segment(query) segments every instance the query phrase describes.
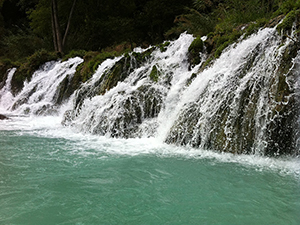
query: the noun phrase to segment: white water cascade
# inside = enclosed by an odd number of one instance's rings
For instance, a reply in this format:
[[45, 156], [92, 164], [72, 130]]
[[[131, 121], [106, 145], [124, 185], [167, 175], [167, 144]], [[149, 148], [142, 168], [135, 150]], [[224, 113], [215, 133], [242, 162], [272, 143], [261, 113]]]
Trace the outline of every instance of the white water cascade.
[[10, 71], [7, 79], [7, 83], [0, 93], [0, 103], [1, 108], [5, 111], [12, 112], [15, 114], [41, 114], [43, 115], [51, 113], [55, 113], [59, 107], [56, 103], [59, 95], [59, 87], [65, 79], [71, 80], [71, 79], [75, 72], [78, 65], [83, 62], [83, 59], [77, 57], [64, 62], [48, 62], [44, 65], [38, 70], [34, 73], [30, 81], [25, 81], [22, 91], [15, 96], [13, 96], [9, 82], [11, 81], [12, 77], [16, 70], [14, 69]]
[[0, 91], [0, 108], [4, 110], [4, 112], [8, 110], [6, 108], [10, 105], [14, 98], [11, 89], [11, 81], [14, 74], [16, 70], [16, 68], [13, 68], [8, 71], [7, 79], [4, 86]]
[[[158, 48], [142, 50], [137, 48], [134, 53], [113, 59], [108, 59], [101, 64], [91, 79], [81, 85], [69, 99], [71, 104], [67, 110], [63, 110], [62, 123], [82, 132], [118, 138], [154, 137], [164, 142], [236, 153], [279, 155], [284, 154], [299, 155], [298, 141], [299, 121], [298, 111], [299, 73], [300, 54], [296, 52], [293, 58], [289, 58], [294, 47], [293, 39], [284, 39], [277, 33], [275, 28], [265, 28], [253, 35], [230, 46], [208, 68], [203, 68], [203, 64], [209, 56], [202, 52], [201, 63], [191, 68], [188, 61], [188, 48], [194, 39], [191, 34], [183, 34], [175, 41], [170, 42], [169, 46], [163, 51]], [[30, 81], [25, 84], [23, 90], [16, 96], [10, 95], [9, 80], [13, 74], [13, 70], [8, 77], [7, 83], [0, 92], [0, 113], [7, 113], [7, 110], [14, 114], [48, 114], [60, 112], [58, 97], [61, 85], [66, 79], [70, 81], [75, 72], [78, 65], [84, 61], [80, 58], [74, 58], [64, 62], [52, 62], [45, 64], [43, 68], [35, 73]]]

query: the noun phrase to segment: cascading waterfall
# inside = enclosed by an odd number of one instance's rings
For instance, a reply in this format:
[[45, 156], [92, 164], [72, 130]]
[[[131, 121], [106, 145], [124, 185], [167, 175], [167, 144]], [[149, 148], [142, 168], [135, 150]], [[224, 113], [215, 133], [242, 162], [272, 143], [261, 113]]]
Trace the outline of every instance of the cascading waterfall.
[[[74, 74], [78, 65], [84, 61], [80, 58], [74, 58], [64, 62], [48, 62], [44, 65], [39, 70], [34, 73], [30, 82], [26, 81], [25, 80], [24, 87], [21, 92], [14, 96], [11, 91], [10, 84], [7, 83], [0, 93], [1, 107], [9, 111], [12, 111], [16, 114], [39, 114], [43, 115], [57, 112], [58, 108], [59, 108], [58, 103], [61, 103], [60, 94], [60, 87], [65, 81], [69, 81]], [[9, 72], [7, 81], [10, 82], [15, 71], [15, 68]]]
[[[298, 141], [299, 121], [298, 113], [299, 71], [299, 53], [296, 52], [292, 38], [283, 40], [277, 33], [275, 28], [265, 28], [255, 34], [228, 47], [210, 67], [204, 69], [201, 67], [206, 58], [204, 53], [200, 64], [190, 68], [188, 60], [188, 48], [194, 38], [188, 34], [182, 34], [178, 40], [170, 42], [169, 46], [163, 52], [158, 48], [139, 50], [127, 55], [113, 59], [108, 59], [101, 64], [91, 79], [81, 85], [70, 98], [71, 106], [64, 114], [62, 121], [64, 125], [74, 127], [82, 132], [120, 138], [154, 137], [168, 143], [172, 143], [235, 153], [243, 153], [277, 155], [283, 154], [298, 155], [299, 151]], [[35, 73], [30, 81], [24, 85], [23, 90], [16, 96], [9, 95], [9, 80], [13, 74], [12, 70], [6, 84], [0, 92], [0, 106], [17, 114], [46, 114], [57, 112], [62, 101], [61, 87], [70, 81], [78, 65], [84, 61], [80, 58], [74, 58], [64, 62], [52, 62], [45, 64], [43, 68]], [[4, 99], [11, 98], [10, 104]], [[289, 57], [294, 54], [293, 58]]]
[[3, 87], [0, 91], [0, 108], [4, 109], [4, 111], [6, 111], [6, 107], [10, 105], [14, 98], [11, 89], [11, 81], [14, 74], [16, 70], [16, 68], [15, 68], [8, 70], [8, 74], [7, 79], [4, 86]]
[[[71, 113], [76, 116], [73, 121], [74, 126], [79, 127], [82, 131], [95, 133], [112, 137], [147, 137], [156, 135], [158, 127], [167, 121], [159, 121], [159, 113], [163, 110], [165, 114], [170, 112], [174, 106], [191, 73], [188, 69], [187, 54], [188, 47], [193, 40], [191, 35], [184, 34], [176, 41], [172, 42], [166, 51], [162, 53], [158, 48], [153, 52], [148, 60], [139, 67], [134, 68], [137, 63], [132, 55], [128, 60], [131, 64], [126, 68], [126, 59], [122, 58], [113, 60], [108, 60], [101, 65], [91, 80], [82, 86], [75, 95], [75, 103], [82, 101], [82, 96], [84, 95], [84, 101], [81, 106], [75, 105], [75, 112]], [[125, 75], [124, 80], [108, 91], [103, 95], [95, 95], [102, 89], [104, 89], [114, 73], [121, 66]], [[157, 79], [151, 78], [151, 73], [156, 73]]]
[[276, 29], [265, 28], [248, 39], [229, 47], [214, 64], [213, 66], [200, 73], [183, 95], [176, 111], [177, 118], [167, 138], [167, 142], [184, 144], [222, 150], [226, 149], [231, 152], [246, 153], [280, 154], [284, 152], [294, 153], [297, 136], [297, 128], [293, 125], [298, 116], [298, 111], [295, 103], [294, 88], [292, 84], [299, 75], [297, 70], [293, 70], [296, 62], [294, 61], [289, 69], [284, 72], [285, 57], [288, 47], [293, 43], [288, 38], [282, 46], [281, 38], [277, 34]]

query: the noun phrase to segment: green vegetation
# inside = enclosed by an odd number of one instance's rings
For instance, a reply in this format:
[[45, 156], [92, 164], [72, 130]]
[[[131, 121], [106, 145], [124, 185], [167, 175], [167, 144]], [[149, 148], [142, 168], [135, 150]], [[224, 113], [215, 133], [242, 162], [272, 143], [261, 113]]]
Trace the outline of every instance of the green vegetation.
[[150, 79], [155, 82], [157, 82], [159, 78], [159, 72], [156, 66], [154, 65], [152, 68], [151, 72], [150, 73]]
[[189, 55], [189, 61], [191, 65], [195, 65], [200, 63], [200, 58], [199, 53], [203, 51], [204, 47], [203, 41], [202, 40], [200, 36], [196, 37], [189, 47], [188, 49]]
[[203, 49], [203, 42], [200, 36], [198, 36], [198, 37], [194, 39], [194, 40], [189, 47], [188, 51], [192, 53], [198, 51], [196, 52], [201, 52]]
[[77, 67], [72, 83], [70, 87], [70, 90], [74, 91], [78, 88], [80, 84], [88, 80], [95, 72], [100, 64], [104, 61], [109, 58], [113, 58], [122, 54], [121, 52], [111, 51], [113, 52], [99, 52], [91, 51], [87, 52], [83, 51], [75, 51], [69, 55], [73, 57], [75, 56], [79, 56], [83, 58], [84, 62]]
[[[281, 18], [285, 18], [281, 24], [277, 28], [278, 32], [285, 31], [290, 31], [294, 22], [297, 21], [300, 34], [299, 23], [298, 19], [300, 15], [300, 0], [244, 0], [246, 1], [230, 0], [225, 1], [217, 0], [194, 0], [194, 10], [190, 10], [190, 13], [185, 15], [181, 15], [176, 27], [178, 31], [182, 31], [183, 28], [189, 31], [190, 30], [195, 36], [202, 35], [206, 35], [207, 39], [204, 43], [206, 53], [210, 54], [207, 60], [202, 67], [209, 65], [213, 59], [218, 58], [226, 47], [235, 42], [241, 37], [245, 38], [254, 33], [264, 26], [274, 26], [278, 24]], [[190, 47], [189, 51], [191, 56], [189, 61], [193, 65], [199, 63], [199, 52], [204, 51], [200, 47], [199, 50], [194, 49], [194, 41]], [[176, 29], [172, 28], [173, 34]], [[195, 41], [199, 38], [197, 37]]]
[[170, 43], [171, 42], [167, 41], [163, 43], [158, 45], [158, 47], [159, 47], [161, 52], [165, 52], [167, 48], [170, 44]]
[[288, 31], [292, 29], [293, 24], [298, 16], [299, 19], [300, 13], [300, 9], [297, 10], [293, 10], [288, 13], [282, 22], [282, 23], [279, 24], [276, 28], [279, 33], [282, 31]]
[[[124, 43], [132, 48], [136, 46], [147, 46], [160, 43], [165, 40], [164, 33], [171, 28], [175, 17], [185, 12], [185, 7], [192, 7], [192, 0], [116, 0], [91, 0], [87, 1], [71, 0], [57, 1], [59, 0], [1, 0], [0, 9], [0, 56], [16, 57], [12, 60], [18, 60], [33, 53], [41, 48], [47, 49], [49, 51], [58, 51], [66, 54], [75, 49], [82, 49], [86, 51], [102, 51], [112, 46], [116, 46]], [[58, 46], [58, 42], [61, 42], [61, 50]], [[8, 54], [14, 51], [18, 54]], [[19, 47], [24, 44], [26, 48]], [[23, 51], [19, 55], [20, 48]]]

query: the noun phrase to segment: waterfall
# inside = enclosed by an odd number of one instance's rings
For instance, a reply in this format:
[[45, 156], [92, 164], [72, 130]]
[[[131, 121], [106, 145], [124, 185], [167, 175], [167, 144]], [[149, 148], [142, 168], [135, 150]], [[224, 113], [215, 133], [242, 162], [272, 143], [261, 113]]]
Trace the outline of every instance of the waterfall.
[[[5, 108], [9, 111], [11, 111], [16, 114], [38, 114], [43, 115], [51, 113], [56, 113], [59, 107], [57, 104], [59, 102], [59, 98], [61, 94], [61, 87], [65, 81], [71, 80], [71, 79], [75, 72], [78, 65], [84, 61], [80, 58], [74, 58], [64, 62], [48, 62], [44, 65], [37, 71], [33, 75], [31, 81], [25, 81], [23, 90], [15, 96], [12, 95], [9, 84], [6, 84], [4, 88], [0, 91], [0, 98], [1, 108]], [[10, 82], [15, 71], [15, 70], [11, 70], [8, 76], [7, 82]]]
[[[134, 54], [127, 57], [106, 60], [98, 69], [90, 81], [83, 85], [75, 94], [75, 103], [73, 112], [71, 112], [73, 118], [72, 124], [83, 132], [89, 132], [110, 137], [122, 137], [122, 138], [155, 136], [158, 128], [163, 121], [159, 121], [158, 114], [163, 110], [170, 111], [184, 86], [191, 73], [188, 69], [187, 54], [187, 49], [194, 38], [190, 35], [184, 33], [178, 40], [171, 42], [166, 51], [161, 52], [159, 48], [153, 51], [149, 59], [137, 67], [137, 61]], [[101, 95], [97, 95], [106, 89], [111, 77], [116, 77], [115, 73], [119, 73], [123, 80]], [[158, 81], [151, 77], [151, 73], [157, 73]], [[125, 74], [124, 78], [122, 74]]]
[[8, 71], [7, 79], [4, 86], [3, 87], [0, 91], [0, 108], [4, 109], [4, 112], [6, 112], [9, 107], [9, 106], [13, 100], [13, 96], [11, 88], [11, 81], [14, 74], [16, 70], [16, 68], [13, 68]]
[[195, 38], [191, 35], [184, 33], [175, 41], [171, 41], [165, 49], [154, 47], [146, 49], [136, 49], [131, 53], [112, 59], [108, 59], [101, 63], [92, 77], [78, 88], [71, 96], [63, 97], [78, 65], [84, 60], [77, 57], [64, 62], [50, 62], [34, 73], [31, 80], [26, 82], [22, 91], [14, 97], [10, 91], [10, 81], [15, 69], [10, 71], [5, 85], [0, 91], [0, 107], [16, 114], [45, 115], [59, 112], [61, 104], [69, 99], [70, 105], [63, 113], [62, 124], [83, 132], [114, 138], [126, 138], [153, 137], [168, 143], [229, 152], [265, 155], [299, 155], [299, 78], [299, 68], [300, 56], [293, 37], [285, 39], [278, 34], [275, 28], [264, 28], [247, 38], [240, 40], [226, 48], [218, 59], [204, 69], [203, 64], [209, 56], [203, 51], [200, 64], [190, 68], [187, 49]]
[[282, 46], [281, 39], [274, 28], [266, 28], [247, 39], [229, 47], [216, 61], [213, 66], [200, 73], [183, 95], [175, 112], [177, 117], [167, 138], [167, 142], [172, 143], [188, 144], [197, 147], [217, 149], [221, 150], [226, 149], [234, 153], [281, 154], [281, 151], [292, 152], [297, 138], [293, 122], [298, 115], [294, 106], [294, 92], [291, 82], [298, 75], [291, 70], [283, 71], [284, 55], [291, 41], [287, 40]]

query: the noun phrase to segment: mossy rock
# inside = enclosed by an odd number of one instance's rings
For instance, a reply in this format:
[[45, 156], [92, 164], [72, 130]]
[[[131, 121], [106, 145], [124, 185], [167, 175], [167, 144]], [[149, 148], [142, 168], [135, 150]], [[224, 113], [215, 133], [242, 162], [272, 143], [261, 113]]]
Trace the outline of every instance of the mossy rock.
[[[298, 72], [295, 67], [292, 71], [293, 65], [293, 60], [296, 56], [298, 51], [297, 43], [290, 42], [281, 56], [282, 57], [275, 73], [270, 78], [262, 76], [249, 80], [242, 90], [236, 95], [236, 86], [228, 86], [233, 89], [224, 93], [218, 90], [213, 95], [213, 99], [217, 99], [220, 104], [217, 109], [214, 109], [213, 114], [205, 118], [198, 112], [209, 105], [202, 105], [201, 99], [206, 99], [204, 90], [203, 96], [199, 96], [199, 100], [182, 110], [178, 118], [171, 129], [166, 141], [168, 143], [174, 143], [183, 145], [187, 145], [220, 151], [230, 152], [236, 154], [251, 154], [258, 152], [269, 156], [288, 155], [299, 155], [299, 151], [297, 147], [297, 133], [299, 128], [296, 125], [299, 118], [298, 112], [300, 108], [293, 85], [296, 80]], [[251, 56], [247, 58], [247, 61], [229, 83], [232, 84], [241, 79], [255, 66], [255, 62], [261, 51], [260, 45], [258, 45], [256, 50], [252, 52]], [[267, 88], [268, 92], [266, 104], [263, 110], [267, 110], [262, 114], [258, 114], [258, 107], [263, 93], [261, 92]], [[259, 123], [264, 124], [257, 127], [257, 119], [259, 115]], [[212, 105], [213, 101], [205, 104]], [[222, 99], [217, 97], [222, 95]], [[258, 144], [258, 140], [263, 141]]]
[[64, 80], [60, 83], [56, 90], [55, 95], [53, 99], [53, 101], [56, 105], [60, 105], [65, 101], [73, 94], [75, 90], [73, 88], [75, 87], [71, 84], [73, 83], [71, 77], [70, 76], [66, 76]]
[[80, 107], [83, 102], [84, 99], [88, 97], [93, 97], [97, 95], [102, 95], [118, 84], [118, 82], [122, 82], [130, 73], [131, 69], [131, 65], [127, 63], [129, 59], [126, 57], [122, 57], [120, 60], [115, 63], [113, 67], [103, 73], [101, 77], [91, 86], [90, 85], [84, 86], [77, 91], [77, 96], [75, 100], [75, 104], [76, 108]]
[[[102, 87], [100, 92], [98, 93], [101, 94], [105, 94], [105, 92], [116, 86], [118, 82], [122, 82], [128, 75], [126, 66], [124, 58], [121, 60], [113, 66], [113, 67], [105, 76], [101, 84]], [[125, 68], [124, 66], [125, 63]]]
[[227, 42], [221, 43], [223, 44], [219, 46], [216, 50], [214, 54], [215, 58], [218, 58], [221, 54], [225, 48], [229, 46], [231, 42], [229, 41], [225, 41]]
[[[166, 143], [170, 144], [174, 143], [182, 145], [188, 145], [194, 147], [199, 147], [201, 143], [201, 137], [200, 130], [201, 130], [198, 124], [198, 119], [202, 116], [200, 112], [196, 103], [192, 103], [179, 117], [175, 122], [170, 131], [165, 141]], [[185, 115], [189, 115], [188, 117]]]
[[194, 72], [186, 82], [186, 84], [188, 87], [197, 76], [196, 72], [195, 74]]
[[237, 41], [240, 36], [242, 35], [242, 31], [237, 29], [234, 29], [229, 32], [221, 35], [222, 34], [216, 34], [218, 35], [214, 36], [215, 50], [214, 54], [215, 58], [218, 58], [221, 54], [225, 48], [226, 48], [231, 44]]
[[290, 32], [292, 28], [293, 24], [296, 20], [297, 17], [298, 19], [300, 15], [300, 11], [299, 9], [297, 10], [293, 10], [289, 12], [283, 20], [276, 28], [279, 33], [284, 32]]
[[298, 115], [299, 107], [294, 90], [290, 85], [287, 80], [296, 78], [298, 73], [295, 69], [291, 70], [293, 64], [293, 60], [296, 56], [298, 51], [297, 43], [291, 43], [286, 49], [282, 57], [281, 63], [271, 84], [274, 90], [272, 94], [274, 101], [275, 105], [273, 107], [270, 115], [272, 119], [267, 125], [267, 135], [268, 144], [265, 151], [265, 154], [270, 156], [287, 155], [291, 155], [296, 154], [297, 144], [297, 139], [296, 135], [298, 131], [297, 122], [299, 117]]
[[196, 65], [200, 63], [200, 55], [199, 57], [200, 52], [203, 52], [204, 46], [204, 44], [200, 36], [199, 36], [195, 38], [191, 44], [188, 49], [188, 58], [191, 65]]
[[[256, 20], [258, 21], [251, 22], [245, 25], [244, 32], [245, 32], [244, 39], [248, 37], [252, 34], [256, 32], [261, 28], [265, 26], [266, 24], [270, 27], [273, 26], [277, 25], [279, 21], [276, 19], [269, 21], [265, 18], [261, 18], [261, 19]], [[276, 21], [277, 23], [274, 25], [274, 24]]]
[[[163, 93], [149, 85], [145, 85], [140, 87], [129, 95], [123, 91], [118, 94], [123, 96], [117, 98], [120, 100], [118, 104], [114, 104], [113, 101], [109, 102], [108, 105], [101, 114], [98, 115], [97, 122], [93, 127], [92, 133], [109, 136], [116, 138], [129, 138], [136, 137], [140, 135], [139, 131], [139, 127], [143, 122], [146, 119], [157, 117], [162, 107], [162, 99]], [[70, 120], [71, 118], [69, 112], [66, 116], [66, 120]], [[65, 122], [69, 123], [68, 121]]]
[[159, 45], [158, 46], [161, 52], [165, 52], [167, 49], [167, 48], [170, 44], [170, 42], [168, 41], [165, 42]]
[[152, 53], [156, 48], [157, 47], [152, 47], [145, 51], [140, 53], [141, 52], [132, 52], [131, 55], [136, 61], [138, 67], [145, 63], [146, 61], [150, 59]]
[[90, 52], [86, 52], [84, 56], [83, 55], [84, 62], [79, 65], [76, 69], [76, 71], [68, 88], [68, 92], [72, 93], [79, 88], [80, 85], [90, 79], [93, 75], [100, 64], [104, 61], [109, 58], [113, 58], [115, 57], [115, 53], [113, 52], [109, 53], [105, 52], [99, 53], [101, 52], [92, 51], [88, 51]]
[[150, 79], [154, 82], [158, 82], [160, 74], [160, 72], [158, 70], [156, 65], [155, 64], [152, 68], [152, 69], [149, 76], [150, 76]]

